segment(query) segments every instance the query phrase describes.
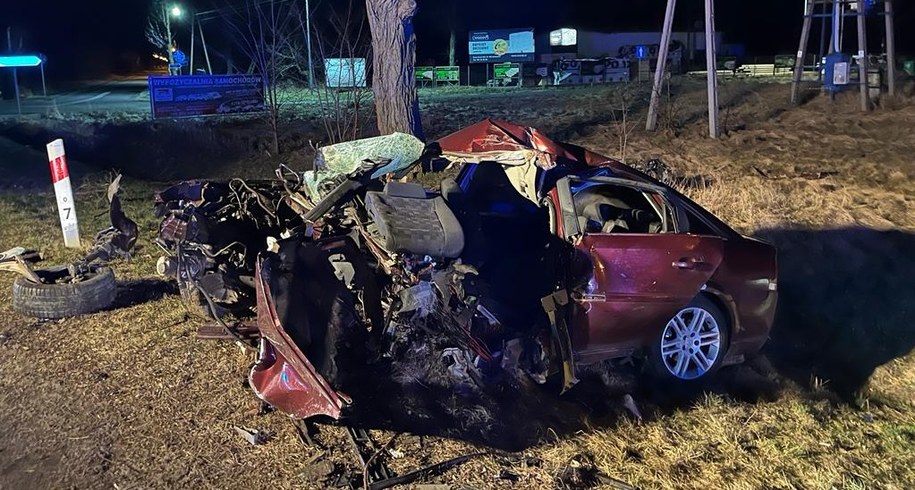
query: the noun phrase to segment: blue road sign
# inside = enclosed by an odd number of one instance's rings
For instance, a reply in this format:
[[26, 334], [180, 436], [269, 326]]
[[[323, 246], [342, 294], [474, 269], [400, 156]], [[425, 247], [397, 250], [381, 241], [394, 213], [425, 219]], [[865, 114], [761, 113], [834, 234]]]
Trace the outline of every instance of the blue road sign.
[[180, 50], [176, 50], [173, 54], [173, 58], [174, 62], [182, 66], [187, 64], [187, 57], [184, 52]]
[[0, 56], [0, 68], [31, 67], [33, 67], [41, 65], [43, 61], [43, 56], [39, 55], [9, 55], [7, 56]]
[[640, 45], [636, 47], [636, 55], [637, 59], [644, 59], [648, 58], [649, 51], [647, 46], [644, 45]]

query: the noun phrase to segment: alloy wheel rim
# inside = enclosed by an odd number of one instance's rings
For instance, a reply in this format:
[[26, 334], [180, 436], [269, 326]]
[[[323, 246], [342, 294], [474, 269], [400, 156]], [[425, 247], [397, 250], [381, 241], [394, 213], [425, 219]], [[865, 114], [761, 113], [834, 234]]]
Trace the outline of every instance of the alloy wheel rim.
[[661, 337], [661, 356], [666, 369], [674, 377], [687, 380], [699, 378], [708, 372], [715, 364], [721, 351], [721, 334], [719, 326], [713, 315], [705, 309], [697, 307], [690, 307], [681, 310], [668, 322]]

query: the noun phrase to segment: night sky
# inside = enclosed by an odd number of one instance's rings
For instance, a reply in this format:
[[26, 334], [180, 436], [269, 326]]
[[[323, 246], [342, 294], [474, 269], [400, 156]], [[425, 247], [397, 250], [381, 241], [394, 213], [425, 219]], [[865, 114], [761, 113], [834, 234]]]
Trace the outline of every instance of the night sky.
[[[2, 48], [6, 49], [5, 28], [13, 25], [14, 43], [21, 37], [26, 50], [43, 52], [49, 56], [49, 73], [57, 78], [97, 76], [116, 71], [127, 72], [149, 59], [151, 49], [143, 35], [148, 5], [147, 0], [99, 0], [85, 1], [63, 0], [7, 1], [0, 9], [0, 26], [3, 30]], [[506, 27], [532, 27], [541, 32], [560, 27], [573, 27], [603, 31], [658, 30], [663, 19], [665, 0], [419, 0], [419, 13], [415, 21], [418, 39], [418, 62], [447, 62], [448, 35], [452, 28], [458, 32], [458, 61], [466, 60], [466, 32], [472, 29]], [[717, 28], [724, 32], [726, 42], [745, 44], [748, 55], [770, 55], [796, 52], [804, 0], [717, 0]], [[901, 54], [915, 52], [915, 34], [904, 27], [915, 22], [915, 1], [897, 0], [897, 44]], [[684, 30], [701, 22], [703, 0], [679, 0], [675, 29]], [[349, 0], [313, 0], [314, 22], [319, 26], [330, 8], [343, 9]], [[882, 21], [871, 19], [872, 51], [880, 47]], [[175, 0], [183, 5], [205, 10], [213, 6], [212, 0]], [[174, 28], [186, 37], [189, 27], [179, 21]], [[213, 34], [215, 44], [219, 34]]]

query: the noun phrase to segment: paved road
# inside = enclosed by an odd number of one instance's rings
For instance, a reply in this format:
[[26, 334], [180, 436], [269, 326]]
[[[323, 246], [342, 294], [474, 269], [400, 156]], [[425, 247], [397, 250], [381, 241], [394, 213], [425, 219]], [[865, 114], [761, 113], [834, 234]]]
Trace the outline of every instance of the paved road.
[[[57, 93], [49, 92], [47, 98], [39, 95], [21, 99], [22, 111], [23, 115], [42, 115], [54, 113], [55, 109], [62, 113], [97, 112], [101, 111], [145, 113], [149, 113], [149, 102], [146, 79], [132, 79], [109, 81], [85, 82], [74, 83], [63, 87]], [[15, 100], [0, 100], [0, 116], [17, 115], [17, 106]]]

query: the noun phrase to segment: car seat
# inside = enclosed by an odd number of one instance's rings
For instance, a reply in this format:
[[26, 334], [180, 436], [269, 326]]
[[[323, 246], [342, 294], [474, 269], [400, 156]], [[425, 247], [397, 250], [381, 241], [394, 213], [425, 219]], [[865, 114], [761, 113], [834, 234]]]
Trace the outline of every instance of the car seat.
[[389, 182], [385, 187], [383, 192], [366, 192], [365, 208], [374, 222], [377, 234], [384, 248], [391, 252], [405, 252], [443, 258], [459, 258], [464, 248], [464, 234], [461, 226], [454, 214], [440, 195], [428, 196], [421, 185], [414, 183]]

